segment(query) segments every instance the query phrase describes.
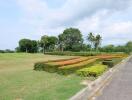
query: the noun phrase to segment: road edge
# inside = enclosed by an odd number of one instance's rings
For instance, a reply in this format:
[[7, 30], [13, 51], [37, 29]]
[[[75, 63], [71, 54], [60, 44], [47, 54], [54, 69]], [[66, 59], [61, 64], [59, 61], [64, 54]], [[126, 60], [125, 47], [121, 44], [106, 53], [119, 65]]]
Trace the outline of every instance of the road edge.
[[91, 83], [89, 84], [87, 84], [89, 85], [78, 92], [68, 100], [92, 100], [98, 93], [101, 89], [105, 87], [105, 83], [106, 85], [112, 78], [112, 77], [119, 67], [124, 65], [132, 56], [131, 54], [129, 57], [128, 55], [128, 57], [124, 59], [119, 63], [109, 70], [107, 71], [97, 79]]

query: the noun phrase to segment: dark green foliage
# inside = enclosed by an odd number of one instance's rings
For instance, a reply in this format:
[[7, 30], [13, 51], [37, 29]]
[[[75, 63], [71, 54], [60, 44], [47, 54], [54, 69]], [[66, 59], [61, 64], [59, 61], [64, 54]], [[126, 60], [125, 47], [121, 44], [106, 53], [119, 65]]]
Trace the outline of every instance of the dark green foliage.
[[105, 47], [99, 49], [103, 52], [113, 52], [115, 49], [114, 45], [106, 45], [108, 46], [103, 46]]
[[73, 28], [67, 28], [69, 29], [65, 29], [62, 34], [61, 34], [57, 37], [59, 37], [59, 45], [62, 52], [63, 50], [70, 51], [76, 51], [74, 50], [79, 51], [82, 49], [80, 47], [80, 50], [78, 50], [81, 44], [82, 44], [83, 38], [82, 40], [82, 35], [79, 29]]
[[101, 62], [103, 63], [101, 64], [108, 65], [109, 68], [111, 68], [122, 60], [122, 58], [114, 58], [112, 59], [107, 59]]
[[36, 53], [38, 49], [37, 45], [38, 47], [37, 42], [38, 41], [32, 40], [31, 41], [31, 45], [30, 52], [35, 53]]
[[54, 72], [56, 72], [59, 66], [50, 64], [43, 62], [37, 62], [39, 63], [35, 63], [34, 68], [34, 70], [41, 71]]
[[132, 51], [132, 41], [127, 42], [125, 45], [120, 45], [116, 46], [112, 45], [108, 45], [98, 49], [102, 52], [124, 52], [128, 54], [130, 54]]
[[103, 65], [108, 65], [109, 68], [112, 68], [114, 66], [114, 62], [112, 61], [108, 61], [110, 60], [106, 61], [108, 60], [102, 62]]
[[0, 53], [14, 53], [14, 51], [9, 49], [5, 49], [7, 50], [0, 50]]
[[44, 53], [47, 51], [53, 51], [55, 48], [55, 44], [56, 46], [58, 42], [58, 38], [54, 36], [50, 36], [44, 35], [43, 37], [42, 35], [40, 42], [39, 41], [40, 46], [43, 50], [43, 54]]
[[16, 51], [19, 52], [33, 53], [36, 53], [38, 49], [37, 41], [28, 39], [21, 39], [19, 42], [19, 47], [16, 48]]
[[44, 63], [42, 62], [38, 62], [34, 64], [34, 70], [39, 71], [43, 71], [44, 69]]
[[5, 51], [4, 50], [0, 50], [0, 53], [5, 53]]

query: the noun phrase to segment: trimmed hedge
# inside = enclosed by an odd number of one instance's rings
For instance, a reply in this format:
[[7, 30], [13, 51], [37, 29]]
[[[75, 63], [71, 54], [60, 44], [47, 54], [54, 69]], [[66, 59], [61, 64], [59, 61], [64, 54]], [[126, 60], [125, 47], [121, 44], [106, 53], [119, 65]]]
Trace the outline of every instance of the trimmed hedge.
[[44, 69], [44, 62], [38, 62], [34, 64], [34, 70], [39, 71], [43, 71]]
[[107, 59], [120, 58], [124, 58], [128, 56], [124, 54], [119, 54], [121, 55], [117, 54], [103, 54], [101, 55], [95, 56], [98, 57], [100, 59], [106, 60]]
[[[59, 69], [57, 68], [61, 65], [57, 65], [52, 62], [47, 63], [43, 62], [37, 62], [39, 63], [35, 63], [34, 68], [34, 70], [41, 71], [54, 72], [55, 72]], [[53, 63], [53, 64], [52, 65], [52, 63]]]
[[98, 58], [95, 58], [85, 61], [75, 64], [66, 66], [59, 67], [58, 69], [58, 73], [61, 74], [65, 75], [68, 74], [72, 73], [81, 68], [86, 67], [86, 66], [94, 63]]
[[46, 54], [53, 55], [61, 55], [74, 56], [95, 56], [101, 54], [101, 52], [76, 52], [67, 51], [63, 52], [46, 52]]
[[79, 57], [81, 58], [69, 60], [56, 62], [54, 63], [62, 66], [64, 66], [74, 64], [82, 62], [90, 59], [94, 57]]
[[72, 58], [66, 58], [62, 59], [52, 60], [45, 61], [45, 63], [50, 62], [57, 62], [70, 60], [77, 59], [81, 57], [74, 57]]
[[87, 77], [97, 77], [101, 75], [101, 74], [107, 70], [107, 66], [105, 65], [96, 65], [86, 68], [81, 69], [76, 72], [77, 75]]
[[112, 59], [107, 59], [102, 61], [102, 64], [105, 65], [106, 65], [110, 68], [111, 68], [122, 60], [121, 58], [116, 58]]
[[[76, 59], [69, 59], [70, 60], [60, 61], [60, 60], [57, 62], [57, 61], [55, 62], [50, 61], [50, 62], [38, 62], [38, 63], [35, 63], [35, 65], [34, 65], [34, 70], [42, 71], [41, 70], [43, 71], [43, 70], [48, 72], [57, 72], [59, 67], [64, 66], [64, 65], [69, 65], [69, 64], [71, 65], [71, 64], [75, 64], [80, 62], [83, 62], [91, 58], [91, 57], [80, 57], [80, 58], [76, 58]], [[60, 62], [66, 62], [67, 61], [67, 63], [64, 63], [64, 64], [60, 64]], [[72, 62], [70, 63], [70, 61], [74, 61], [74, 62]], [[75, 61], [74, 60], [75, 60]]]
[[114, 62], [113, 61], [109, 61], [105, 60], [101, 63], [104, 65], [106, 65], [110, 68], [112, 68], [114, 66]]

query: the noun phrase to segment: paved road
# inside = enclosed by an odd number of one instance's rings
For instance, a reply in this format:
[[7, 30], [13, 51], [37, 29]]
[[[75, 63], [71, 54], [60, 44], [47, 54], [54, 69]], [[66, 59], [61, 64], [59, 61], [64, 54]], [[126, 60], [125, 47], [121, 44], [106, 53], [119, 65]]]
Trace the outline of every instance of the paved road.
[[100, 96], [97, 97], [96, 100], [132, 100], [132, 57], [126, 64], [119, 69], [113, 77], [113, 78], [109, 84], [104, 88]]

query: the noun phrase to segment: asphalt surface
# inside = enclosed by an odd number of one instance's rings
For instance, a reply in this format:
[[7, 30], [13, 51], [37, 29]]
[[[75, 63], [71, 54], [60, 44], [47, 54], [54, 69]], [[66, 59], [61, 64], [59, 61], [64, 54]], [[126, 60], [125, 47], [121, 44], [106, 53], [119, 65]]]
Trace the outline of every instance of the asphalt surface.
[[97, 96], [96, 100], [132, 100], [132, 58], [130, 58], [129, 61], [127, 61], [125, 65], [121, 66], [121, 68], [118, 68], [120, 69], [116, 72], [111, 81], [102, 91], [98, 97]]

